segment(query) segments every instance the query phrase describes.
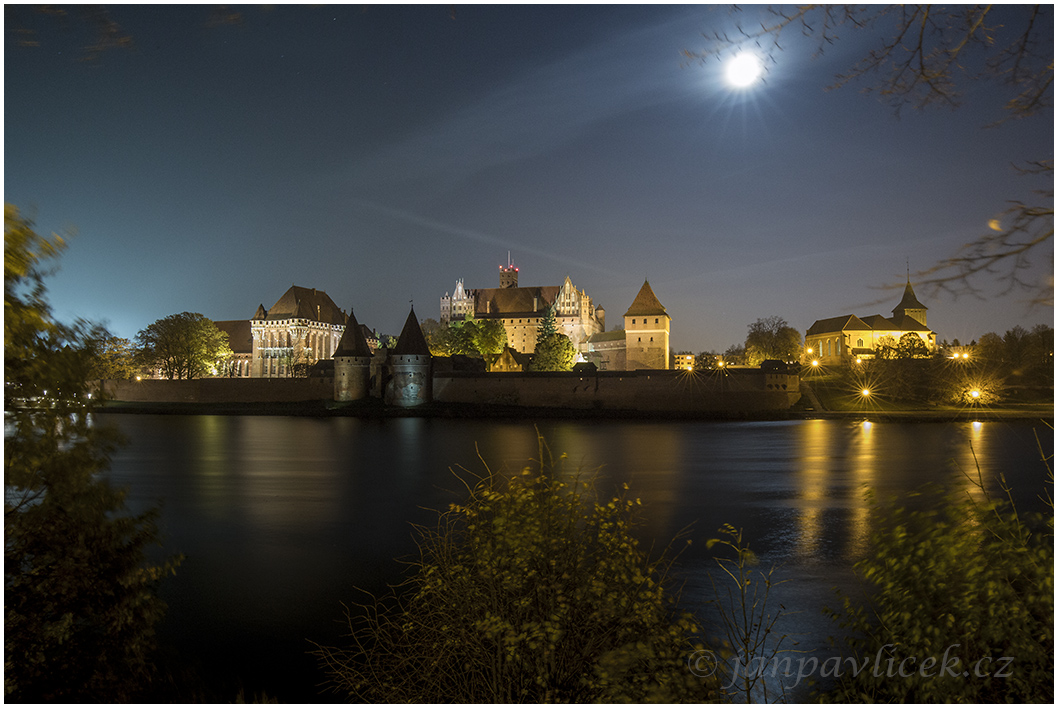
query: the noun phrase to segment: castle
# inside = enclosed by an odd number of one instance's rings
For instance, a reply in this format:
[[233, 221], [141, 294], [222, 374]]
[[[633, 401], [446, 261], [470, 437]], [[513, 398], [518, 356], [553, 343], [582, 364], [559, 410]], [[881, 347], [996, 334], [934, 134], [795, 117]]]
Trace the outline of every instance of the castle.
[[457, 280], [453, 294], [440, 297], [440, 320], [442, 324], [464, 319], [470, 316], [478, 320], [492, 319], [501, 321], [507, 334], [508, 346], [520, 353], [529, 354], [534, 353], [539, 325], [550, 309], [554, 311], [557, 329], [571, 340], [579, 352], [584, 352], [589, 338], [605, 330], [605, 311], [601, 306], [593, 307], [592, 299], [583, 291], [575, 287], [568, 276], [561, 286], [519, 287], [518, 282], [519, 270], [508, 260], [508, 266], [500, 266], [499, 288], [465, 289], [462, 279]]

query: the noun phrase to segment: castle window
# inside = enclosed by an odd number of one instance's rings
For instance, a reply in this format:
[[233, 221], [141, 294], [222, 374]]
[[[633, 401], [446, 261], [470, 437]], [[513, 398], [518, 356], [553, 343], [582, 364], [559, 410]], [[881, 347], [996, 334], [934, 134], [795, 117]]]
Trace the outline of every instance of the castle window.
[[659, 319], [657, 318], [655, 318], [655, 324], [658, 324], [659, 323]]
[[633, 318], [632, 323], [633, 324], [637, 323], [636, 322], [635, 318]]
[[862, 348], [864, 347], [864, 343], [862, 338], [858, 338], [857, 341], [857, 348]]

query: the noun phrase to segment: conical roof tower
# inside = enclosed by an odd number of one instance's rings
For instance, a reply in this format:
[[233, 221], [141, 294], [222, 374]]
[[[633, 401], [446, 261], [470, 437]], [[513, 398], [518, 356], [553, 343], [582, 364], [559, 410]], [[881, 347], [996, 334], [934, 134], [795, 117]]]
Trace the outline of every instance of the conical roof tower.
[[396, 345], [388, 354], [389, 377], [385, 387], [384, 399], [387, 404], [405, 407], [410, 407], [430, 402], [432, 398], [432, 359], [429, 348], [418, 321], [412, 308]]
[[416, 316], [412, 308], [399, 337], [396, 347], [391, 351], [391, 355], [430, 355], [429, 347]]
[[634, 316], [655, 315], [667, 315], [666, 310], [652, 290], [649, 281], [645, 280], [643, 285], [627, 312], [625, 314], [626, 317]]
[[351, 308], [347, 324], [341, 339], [334, 353], [333, 357], [371, 357], [372, 354], [364, 336], [362, 329]]

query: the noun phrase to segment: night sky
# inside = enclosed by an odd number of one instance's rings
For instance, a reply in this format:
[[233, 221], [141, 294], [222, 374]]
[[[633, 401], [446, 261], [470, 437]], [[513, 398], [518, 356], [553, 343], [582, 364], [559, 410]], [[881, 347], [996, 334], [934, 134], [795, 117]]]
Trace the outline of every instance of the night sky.
[[[877, 289], [931, 265], [987, 231], [989, 219], [1048, 182], [1018, 175], [1010, 164], [1053, 157], [1053, 113], [986, 129], [1002, 112], [1004, 96], [990, 84], [971, 85], [961, 109], [904, 110], [899, 120], [885, 103], [852, 87], [827, 92], [824, 87], [870, 48], [870, 35], [852, 34], [813, 59], [814, 44], [791, 37], [764, 82], [739, 90], [725, 83], [720, 63], [691, 63], [680, 51], [703, 48], [702, 34], [732, 26], [728, 10], [700, 6], [473, 6], [242, 7], [242, 24], [210, 26], [210, 8], [113, 6], [110, 11], [134, 43], [82, 63], [88, 26], [22, 13], [21, 20], [38, 31], [39, 47], [17, 47], [9, 28], [5, 38], [5, 198], [34, 217], [39, 232], [78, 231], [48, 287], [57, 317], [99, 320], [127, 339], [158, 318], [188, 310], [218, 320], [251, 318], [259, 303], [268, 308], [293, 284], [325, 290], [342, 308], [381, 333], [398, 334], [412, 300], [419, 318], [439, 317], [439, 298], [462, 277], [468, 287], [495, 287], [509, 250], [524, 285], [559, 285], [566, 276], [607, 310], [607, 329], [621, 326], [621, 318], [646, 278], [672, 317], [672, 347], [697, 352], [743, 342], [750, 322], [778, 314], [803, 333], [815, 320], [852, 313], [889, 315], [902, 293]], [[990, 331], [1054, 322], [1051, 309], [1027, 311], [1023, 293], [984, 301], [919, 293], [940, 339], [970, 340]], [[1054, 272], [1049, 245], [1035, 275], [1044, 279]]]

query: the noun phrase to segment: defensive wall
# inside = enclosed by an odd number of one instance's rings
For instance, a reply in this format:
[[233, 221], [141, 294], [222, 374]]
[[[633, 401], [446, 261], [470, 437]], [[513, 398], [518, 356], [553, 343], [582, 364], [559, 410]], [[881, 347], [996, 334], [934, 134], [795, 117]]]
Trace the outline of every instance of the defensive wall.
[[789, 409], [799, 398], [799, 378], [795, 375], [765, 373], [759, 370], [731, 370], [703, 372], [664, 370], [639, 370], [631, 372], [562, 373], [495, 373], [484, 375], [465, 373], [448, 373], [434, 376], [434, 401], [533, 407], [673, 412], [753, 412]]
[[[704, 372], [661, 370], [642, 370], [630, 372], [564, 373], [493, 373], [453, 372], [435, 373], [433, 377], [433, 400], [444, 403], [625, 411], [708, 412], [757, 412], [789, 409], [799, 399], [799, 378], [795, 375], [769, 373], [755, 369]], [[147, 403], [259, 403], [334, 400], [333, 378], [264, 378], [124, 381], [107, 379], [104, 388], [109, 399], [124, 402]]]
[[124, 402], [147, 403], [253, 403], [294, 402], [333, 399], [334, 393], [333, 378], [205, 378], [186, 380], [105, 380], [105, 393], [109, 399]]

